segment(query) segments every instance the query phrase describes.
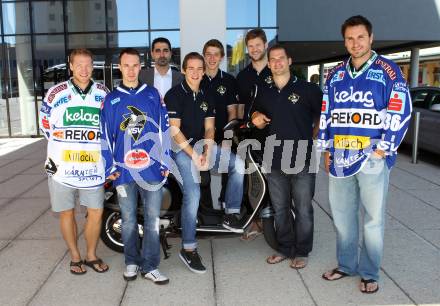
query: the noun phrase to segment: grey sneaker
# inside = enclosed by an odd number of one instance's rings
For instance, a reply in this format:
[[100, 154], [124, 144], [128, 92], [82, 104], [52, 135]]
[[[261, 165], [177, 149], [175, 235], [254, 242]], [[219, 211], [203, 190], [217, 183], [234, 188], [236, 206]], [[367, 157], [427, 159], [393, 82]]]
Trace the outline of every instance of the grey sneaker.
[[157, 269], [146, 273], [141, 273], [144, 278], [153, 281], [155, 284], [160, 285], [164, 285], [169, 283], [169, 279], [165, 275], [161, 274], [159, 270]]
[[139, 268], [137, 265], [128, 265], [127, 264], [126, 269], [123, 274], [124, 279], [127, 281], [131, 281], [136, 279]]

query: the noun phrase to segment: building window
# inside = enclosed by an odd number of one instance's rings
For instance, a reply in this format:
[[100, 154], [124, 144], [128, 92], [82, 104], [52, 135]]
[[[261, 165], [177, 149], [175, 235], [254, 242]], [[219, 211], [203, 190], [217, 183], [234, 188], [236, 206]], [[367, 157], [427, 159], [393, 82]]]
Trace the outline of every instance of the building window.
[[276, 11], [277, 0], [244, 0], [240, 1], [232, 0], [226, 0], [227, 5], [226, 9], [227, 19], [227, 46], [228, 72], [236, 74], [248, 64], [249, 60], [244, 40], [247, 31], [254, 28], [261, 28], [265, 31], [269, 44], [276, 41], [277, 32]]

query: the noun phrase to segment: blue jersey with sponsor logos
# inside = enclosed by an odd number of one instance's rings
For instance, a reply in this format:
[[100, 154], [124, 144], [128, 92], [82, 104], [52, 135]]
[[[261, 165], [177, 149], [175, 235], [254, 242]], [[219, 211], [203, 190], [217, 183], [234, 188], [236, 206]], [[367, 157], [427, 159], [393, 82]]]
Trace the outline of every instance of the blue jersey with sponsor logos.
[[411, 99], [407, 85], [399, 67], [391, 61], [373, 52], [372, 56], [357, 73], [353, 72], [350, 67], [350, 59], [336, 66], [329, 74], [325, 86], [321, 114], [318, 148], [329, 151], [331, 156], [330, 175], [337, 177], [344, 177], [354, 175], [360, 171], [372, 152], [377, 149], [385, 151], [387, 165], [390, 169], [394, 165], [397, 155], [397, 149], [403, 139], [408, 127], [412, 109]]
[[101, 122], [103, 133], [103, 152], [106, 162], [106, 176], [117, 170], [120, 174], [119, 178], [115, 181], [115, 185], [125, 184], [135, 181], [142, 186], [142, 182], [147, 183], [152, 182], [157, 183], [165, 179], [161, 172], [169, 169], [171, 144], [168, 130], [169, 126], [167, 110], [161, 99], [157, 89], [140, 83], [137, 88], [128, 88], [122, 84], [106, 96], [101, 114]]
[[91, 81], [85, 90], [81, 90], [71, 80], [57, 84], [49, 89], [42, 103], [40, 111], [40, 128], [48, 141], [47, 150], [47, 156], [45, 168], [47, 173], [52, 176], [54, 180], [64, 185], [77, 188], [95, 188], [105, 183], [105, 172], [103, 160], [101, 154], [100, 133], [100, 109], [108, 90], [104, 85]]

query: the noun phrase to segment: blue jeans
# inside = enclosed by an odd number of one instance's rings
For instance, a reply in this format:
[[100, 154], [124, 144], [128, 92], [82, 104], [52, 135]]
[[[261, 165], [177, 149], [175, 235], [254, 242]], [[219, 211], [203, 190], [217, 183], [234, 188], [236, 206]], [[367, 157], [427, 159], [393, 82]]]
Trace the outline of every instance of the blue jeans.
[[[385, 159], [379, 159], [374, 157], [370, 157], [360, 172], [352, 176], [343, 178], [330, 177], [329, 182], [329, 195], [330, 205], [337, 234], [337, 251], [338, 269], [351, 275], [359, 274], [362, 278], [378, 280], [380, 267], [383, 253], [383, 242], [386, 204], [390, 171], [386, 164]], [[358, 257], [359, 229], [358, 220], [360, 202], [364, 209], [363, 241], [359, 260]]]
[[[122, 223], [122, 240], [124, 244], [125, 265], [130, 265], [134, 264], [139, 266], [142, 272], [147, 273], [158, 268], [160, 260], [159, 220], [162, 201], [162, 186], [157, 190], [153, 191], [142, 189], [135, 181], [130, 183], [117, 186], [119, 205], [121, 209]], [[138, 191], [141, 197], [144, 213], [143, 238], [141, 251], [139, 245], [140, 241], [138, 232], [137, 211]], [[154, 185], [159, 184], [157, 181]]]
[[[182, 150], [174, 154], [174, 158], [179, 172], [175, 174], [183, 193], [181, 216], [182, 236], [182, 244], [184, 249], [193, 249], [197, 247], [196, 234], [196, 225], [197, 215], [200, 199], [200, 186], [199, 171], [192, 161], [191, 157]], [[229, 177], [226, 189], [225, 201], [226, 203], [226, 213], [239, 213], [240, 211], [243, 194], [244, 162], [234, 154], [227, 150], [215, 146], [213, 149], [213, 158], [210, 162], [214, 169], [220, 172], [226, 171], [229, 173]]]
[[[312, 173], [308, 173], [308, 166], [306, 169], [297, 174], [286, 174], [280, 170], [272, 170], [267, 176], [270, 197], [274, 211], [276, 234], [278, 245], [278, 252], [289, 258], [294, 258], [298, 256], [305, 257], [311, 252], [313, 245], [314, 215], [312, 200], [314, 195], [316, 174]], [[293, 210], [295, 214], [295, 221], [291, 213], [292, 201], [294, 202]]]

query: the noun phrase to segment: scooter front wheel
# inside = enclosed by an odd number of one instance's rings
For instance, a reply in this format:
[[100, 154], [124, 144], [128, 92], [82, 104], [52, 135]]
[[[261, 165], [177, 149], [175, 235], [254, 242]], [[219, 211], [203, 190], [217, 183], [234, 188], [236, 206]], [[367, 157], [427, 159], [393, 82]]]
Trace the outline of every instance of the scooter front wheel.
[[105, 245], [116, 252], [123, 253], [122, 232], [122, 221], [121, 217], [120, 212], [115, 211], [104, 208], [103, 216], [102, 218], [103, 226], [101, 227], [101, 231], [100, 236]]

